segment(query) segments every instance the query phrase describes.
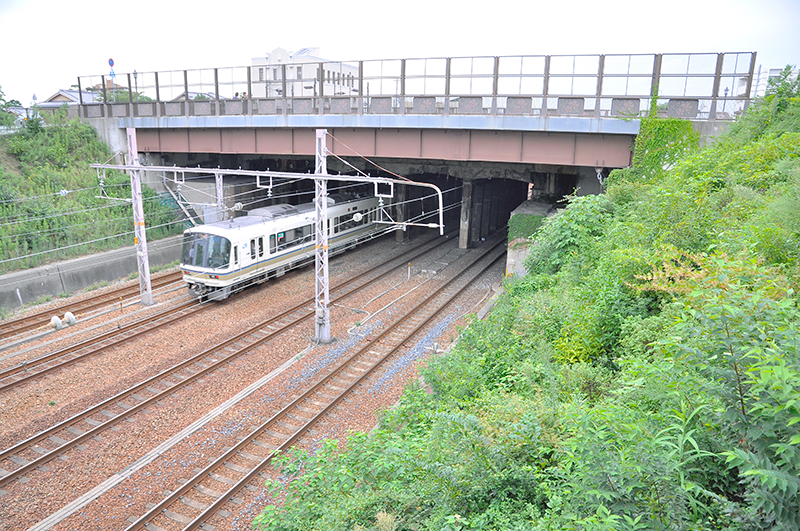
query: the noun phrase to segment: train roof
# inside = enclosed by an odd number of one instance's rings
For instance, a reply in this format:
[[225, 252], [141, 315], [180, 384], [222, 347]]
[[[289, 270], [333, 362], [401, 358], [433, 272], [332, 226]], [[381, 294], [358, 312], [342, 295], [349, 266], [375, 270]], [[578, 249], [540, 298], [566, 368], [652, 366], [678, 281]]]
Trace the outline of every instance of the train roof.
[[[289, 216], [307, 213], [314, 212], [316, 208], [315, 203], [311, 202], [298, 205], [282, 204], [271, 205], [266, 207], [256, 208], [248, 211], [247, 216], [259, 217], [266, 221], [273, 220]], [[343, 204], [368, 198], [348, 197], [342, 194], [330, 194], [327, 199], [328, 205]]]
[[187, 229], [188, 232], [206, 232], [215, 233], [219, 231], [226, 231], [231, 229], [242, 228], [263, 223], [262, 219], [255, 217], [242, 216], [198, 226]]

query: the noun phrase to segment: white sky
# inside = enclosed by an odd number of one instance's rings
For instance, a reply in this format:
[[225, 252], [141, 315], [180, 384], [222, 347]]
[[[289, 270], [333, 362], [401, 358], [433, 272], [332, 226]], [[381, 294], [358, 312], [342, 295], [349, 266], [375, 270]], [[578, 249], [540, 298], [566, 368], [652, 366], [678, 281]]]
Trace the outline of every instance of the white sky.
[[35, 93], [39, 102], [77, 82], [77, 77], [109, 74], [108, 59], [113, 57], [115, 74], [250, 65], [251, 59], [281, 47], [291, 51], [306, 47], [320, 47], [319, 55], [325, 59], [341, 60], [512, 55], [721, 52], [758, 52], [757, 63], [767, 69], [800, 64], [800, 0], [516, 0], [495, 0], [483, 3], [428, 0], [347, 0], [342, 2], [313, 0], [235, 0], [231, 2], [177, 2], [170, 0], [105, 1], [0, 0], [0, 86], [7, 99], [17, 99], [27, 107]]

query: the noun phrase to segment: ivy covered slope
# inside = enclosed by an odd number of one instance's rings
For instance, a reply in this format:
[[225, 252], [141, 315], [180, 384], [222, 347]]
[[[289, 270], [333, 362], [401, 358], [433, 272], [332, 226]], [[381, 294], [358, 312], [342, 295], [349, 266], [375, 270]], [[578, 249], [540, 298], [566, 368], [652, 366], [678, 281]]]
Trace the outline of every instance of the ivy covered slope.
[[273, 500], [253, 522], [258, 529], [281, 530], [638, 530], [800, 530], [800, 314], [796, 294], [800, 265], [800, 87], [785, 76], [721, 141], [700, 150], [689, 123], [671, 119], [644, 118], [632, 167], [612, 174], [605, 195], [573, 198], [562, 212], [548, 219], [534, 235], [528, 276], [511, 286], [486, 321], [473, 321], [450, 354], [431, 360], [423, 371], [429, 389], [412, 386], [371, 435], [354, 434], [343, 452], [331, 441], [311, 455], [296, 451], [282, 456], [283, 481], [273, 484]]
[[[133, 218], [130, 202], [130, 177], [115, 171], [108, 171], [103, 193], [99, 187], [97, 171], [88, 164], [109, 161], [111, 155], [92, 127], [77, 121], [67, 121], [63, 112], [53, 117], [29, 119], [21, 132], [0, 138], [0, 273], [29, 268], [50, 262], [120, 247], [132, 245]], [[160, 200], [153, 190], [143, 187], [144, 207], [148, 238], [155, 239], [180, 232], [181, 227], [172, 208]], [[115, 196], [129, 201], [114, 201]]]

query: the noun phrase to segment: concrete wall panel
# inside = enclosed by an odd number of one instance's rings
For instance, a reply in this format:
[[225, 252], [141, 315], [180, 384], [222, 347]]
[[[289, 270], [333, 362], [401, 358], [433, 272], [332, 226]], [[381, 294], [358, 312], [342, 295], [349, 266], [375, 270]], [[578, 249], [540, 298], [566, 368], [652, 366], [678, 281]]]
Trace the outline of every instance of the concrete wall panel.
[[293, 154], [293, 131], [289, 129], [266, 129], [260, 128], [256, 130], [255, 143], [256, 141], [255, 152], [266, 154]]
[[160, 150], [163, 152], [180, 152], [182, 153], [189, 152], [189, 135], [187, 129], [160, 129]]
[[520, 162], [522, 139], [522, 133], [518, 132], [496, 131], [473, 131], [471, 134], [471, 139], [469, 160], [493, 161], [516, 162]]
[[160, 152], [160, 147], [159, 130], [155, 129], [139, 129], [136, 131], [137, 145], [137, 149], [141, 152]]
[[[123, 278], [138, 270], [135, 247], [126, 247], [116, 250], [4, 275], [0, 284], [0, 308], [20, 308], [20, 298], [23, 304], [27, 304], [42, 296], [56, 297], [62, 293], [71, 293], [103, 281], [112, 281]], [[179, 259], [181, 250], [180, 243], [182, 236], [175, 236], [169, 238], [148, 242], [148, 255], [151, 266], [171, 263]]]
[[421, 151], [421, 130], [377, 129], [376, 132], [376, 151], [375, 156], [396, 157], [407, 157], [416, 158], [420, 157]]
[[578, 134], [576, 136], [574, 165], [583, 166], [616, 167], [625, 167], [630, 163], [632, 138], [618, 135]]
[[341, 156], [350, 156], [354, 155], [353, 151], [364, 156], [375, 156], [375, 130], [371, 129], [337, 129], [333, 131], [328, 131], [339, 141], [329, 141], [328, 145], [330, 150], [334, 153]]
[[467, 160], [470, 152], [470, 132], [453, 130], [422, 130], [421, 157], [429, 159], [458, 160]]
[[188, 151], [198, 153], [219, 153], [221, 150], [220, 129], [190, 129], [189, 134]]
[[256, 153], [256, 130], [252, 129], [221, 129], [221, 153]]
[[300, 155], [315, 155], [316, 151], [316, 129], [295, 129], [293, 132], [293, 139], [294, 153]]
[[562, 134], [540, 133], [527, 133], [523, 136], [522, 157], [522, 162], [544, 164], [555, 164], [559, 165], [564, 164], [570, 165], [574, 164], [575, 142], [575, 135], [570, 133]]

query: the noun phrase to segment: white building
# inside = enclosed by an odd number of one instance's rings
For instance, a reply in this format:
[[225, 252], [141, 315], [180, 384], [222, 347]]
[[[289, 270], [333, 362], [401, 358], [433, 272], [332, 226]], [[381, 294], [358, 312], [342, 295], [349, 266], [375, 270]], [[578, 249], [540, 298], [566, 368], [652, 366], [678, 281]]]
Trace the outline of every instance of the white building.
[[[285, 71], [285, 88], [287, 97], [319, 96], [321, 94], [327, 97], [338, 96], [357, 96], [359, 92], [358, 87], [358, 70], [357, 66], [331, 61], [317, 57], [318, 48], [305, 48], [293, 53], [281, 48], [277, 48], [265, 56], [252, 58], [251, 98], [274, 98], [283, 97], [284, 83], [283, 75]], [[320, 76], [320, 63], [324, 63], [322, 67], [322, 76]]]
[[[752, 91], [753, 97], [761, 97], [765, 95], [769, 80], [778, 78], [784, 69], [786, 67], [778, 68], [772, 68], [766, 69], [759, 65], [755, 78]], [[796, 79], [800, 70], [795, 67], [792, 71], [792, 76]]]

